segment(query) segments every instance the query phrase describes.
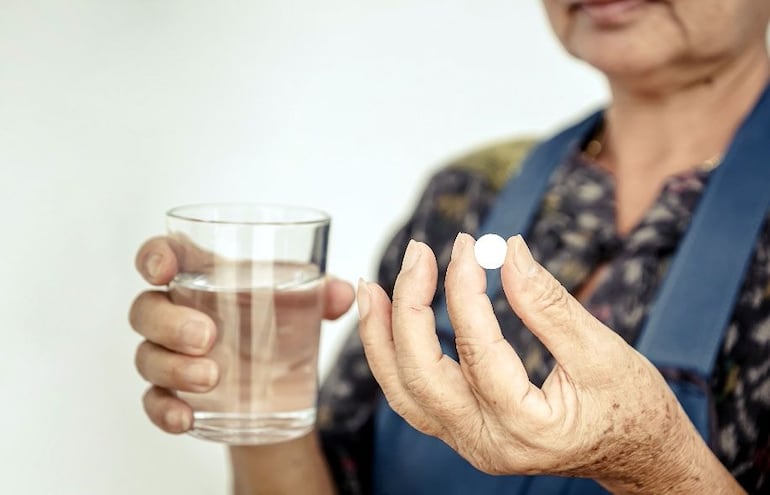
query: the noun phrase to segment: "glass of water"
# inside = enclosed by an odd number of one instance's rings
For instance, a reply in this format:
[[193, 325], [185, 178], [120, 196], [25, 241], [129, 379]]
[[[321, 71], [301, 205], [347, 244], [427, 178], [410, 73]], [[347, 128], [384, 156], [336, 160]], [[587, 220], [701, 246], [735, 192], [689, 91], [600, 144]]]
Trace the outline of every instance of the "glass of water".
[[179, 270], [169, 288], [172, 301], [202, 311], [212, 318], [217, 328], [217, 338], [208, 356], [218, 363], [221, 378], [214, 389], [204, 394], [178, 392], [179, 397], [191, 404], [194, 413], [193, 436], [234, 445], [277, 443], [304, 435], [314, 427], [316, 411], [318, 343], [323, 310], [325, 265], [330, 219], [326, 213], [307, 208], [258, 204], [207, 204], [177, 207], [167, 213], [168, 234], [178, 256]]

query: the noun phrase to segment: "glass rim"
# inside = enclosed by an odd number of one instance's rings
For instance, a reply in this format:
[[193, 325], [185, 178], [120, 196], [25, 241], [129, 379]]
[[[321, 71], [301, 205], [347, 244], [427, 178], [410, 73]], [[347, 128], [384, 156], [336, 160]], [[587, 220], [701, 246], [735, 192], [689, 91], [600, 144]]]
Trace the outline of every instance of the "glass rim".
[[[210, 203], [194, 203], [175, 206], [166, 211], [167, 218], [202, 224], [237, 225], [272, 225], [276, 226], [307, 225], [321, 225], [330, 223], [332, 217], [326, 212], [319, 209], [297, 205], [274, 203], [246, 202], [214, 202]], [[259, 220], [245, 221], [204, 219], [199, 215], [185, 214], [186, 211], [197, 209], [233, 208], [234, 207], [270, 210], [280, 210], [294, 212], [303, 212], [314, 218], [307, 219], [289, 220], [282, 221], [278, 220]]]

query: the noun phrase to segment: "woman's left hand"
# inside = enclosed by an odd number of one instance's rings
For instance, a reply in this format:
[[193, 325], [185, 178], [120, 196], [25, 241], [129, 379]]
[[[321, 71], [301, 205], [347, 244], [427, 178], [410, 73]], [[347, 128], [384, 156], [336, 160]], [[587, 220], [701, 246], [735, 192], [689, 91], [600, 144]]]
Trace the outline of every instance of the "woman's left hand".
[[477, 468], [490, 474], [549, 474], [591, 477], [606, 483], [642, 484], [645, 477], [679, 476], [674, 464], [691, 455], [699, 437], [656, 367], [588, 312], [542, 267], [535, 262], [520, 235], [509, 239], [507, 256], [501, 271], [503, 287], [509, 304], [531, 332], [549, 349], [557, 363], [542, 387], [533, 386], [517, 353], [504, 338], [487, 296], [485, 272], [474, 259], [472, 236], [460, 234], [455, 243], [445, 283], [448, 310], [455, 333], [459, 363], [442, 353], [435, 331], [435, 319], [430, 305], [436, 291], [437, 267], [433, 252], [424, 244], [410, 241], [391, 301], [380, 287], [372, 283], [359, 284], [360, 332], [369, 364], [391, 407], [416, 429], [443, 440]]

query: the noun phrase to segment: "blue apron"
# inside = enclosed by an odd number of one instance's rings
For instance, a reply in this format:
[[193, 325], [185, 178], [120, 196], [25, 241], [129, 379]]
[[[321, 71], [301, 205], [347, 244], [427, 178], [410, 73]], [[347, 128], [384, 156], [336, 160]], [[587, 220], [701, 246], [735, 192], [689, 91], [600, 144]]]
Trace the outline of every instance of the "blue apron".
[[[712, 175], [645, 322], [635, 347], [658, 367], [700, 434], [708, 443], [713, 436], [715, 418], [709, 392], [709, 383], [726, 328], [758, 235], [770, 207], [770, 85], [736, 135], [721, 164]], [[391, 410], [383, 398], [376, 412], [373, 482], [373, 492], [378, 495], [440, 494], [595, 495], [608, 493], [599, 485], [588, 479], [541, 476], [493, 476], [478, 471], [440, 440], [416, 431]], [[603, 118], [599, 111], [536, 147], [523, 163], [520, 174], [509, 182], [501, 192], [479, 233], [494, 232], [505, 236], [527, 231], [539, 207], [552, 173], [567, 158], [567, 154], [592, 133]], [[437, 332], [444, 352], [457, 360], [453, 332], [443, 299], [436, 304]], [[489, 297], [495, 296], [501, 289], [500, 272], [489, 270], [487, 276]]]

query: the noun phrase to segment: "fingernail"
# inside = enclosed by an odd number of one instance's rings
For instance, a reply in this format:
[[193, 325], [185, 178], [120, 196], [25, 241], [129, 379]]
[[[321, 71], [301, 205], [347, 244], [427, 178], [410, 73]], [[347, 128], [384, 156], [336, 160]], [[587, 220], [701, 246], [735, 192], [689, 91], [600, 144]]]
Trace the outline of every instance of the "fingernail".
[[189, 365], [183, 369], [183, 378], [190, 384], [205, 387], [210, 387], [216, 383], [217, 373], [216, 368], [210, 363], [203, 362], [205, 363], [196, 363]]
[[535, 261], [527, 245], [521, 235], [518, 235], [513, 238], [513, 261], [516, 268], [522, 275], [531, 276], [535, 274], [536, 265]]
[[466, 242], [466, 238], [464, 233], [459, 232], [455, 239], [452, 249], [450, 260], [454, 260], [456, 256], [457, 256], [461, 253], [465, 246]]
[[421, 254], [416, 241], [410, 240], [408, 245], [403, 259], [402, 264], [401, 271], [407, 271], [414, 267], [419, 259]]
[[161, 274], [161, 270], [163, 258], [162, 254], [156, 253], [151, 253], [147, 258], [145, 262], [145, 268], [149, 276], [153, 278], [157, 278]]
[[205, 350], [210, 342], [211, 332], [207, 324], [203, 322], [195, 320], [184, 322], [180, 329], [180, 337], [182, 344], [190, 348], [200, 350]]
[[190, 419], [188, 415], [183, 412], [177, 409], [171, 409], [165, 413], [164, 419], [167, 427], [171, 429], [176, 431], [178, 429], [183, 432], [185, 432], [190, 429], [191, 425]]
[[364, 279], [360, 278], [358, 282], [357, 296], [357, 300], [358, 308], [360, 319], [364, 319], [368, 314], [370, 309], [371, 301], [371, 293], [368, 287], [367, 283]]

